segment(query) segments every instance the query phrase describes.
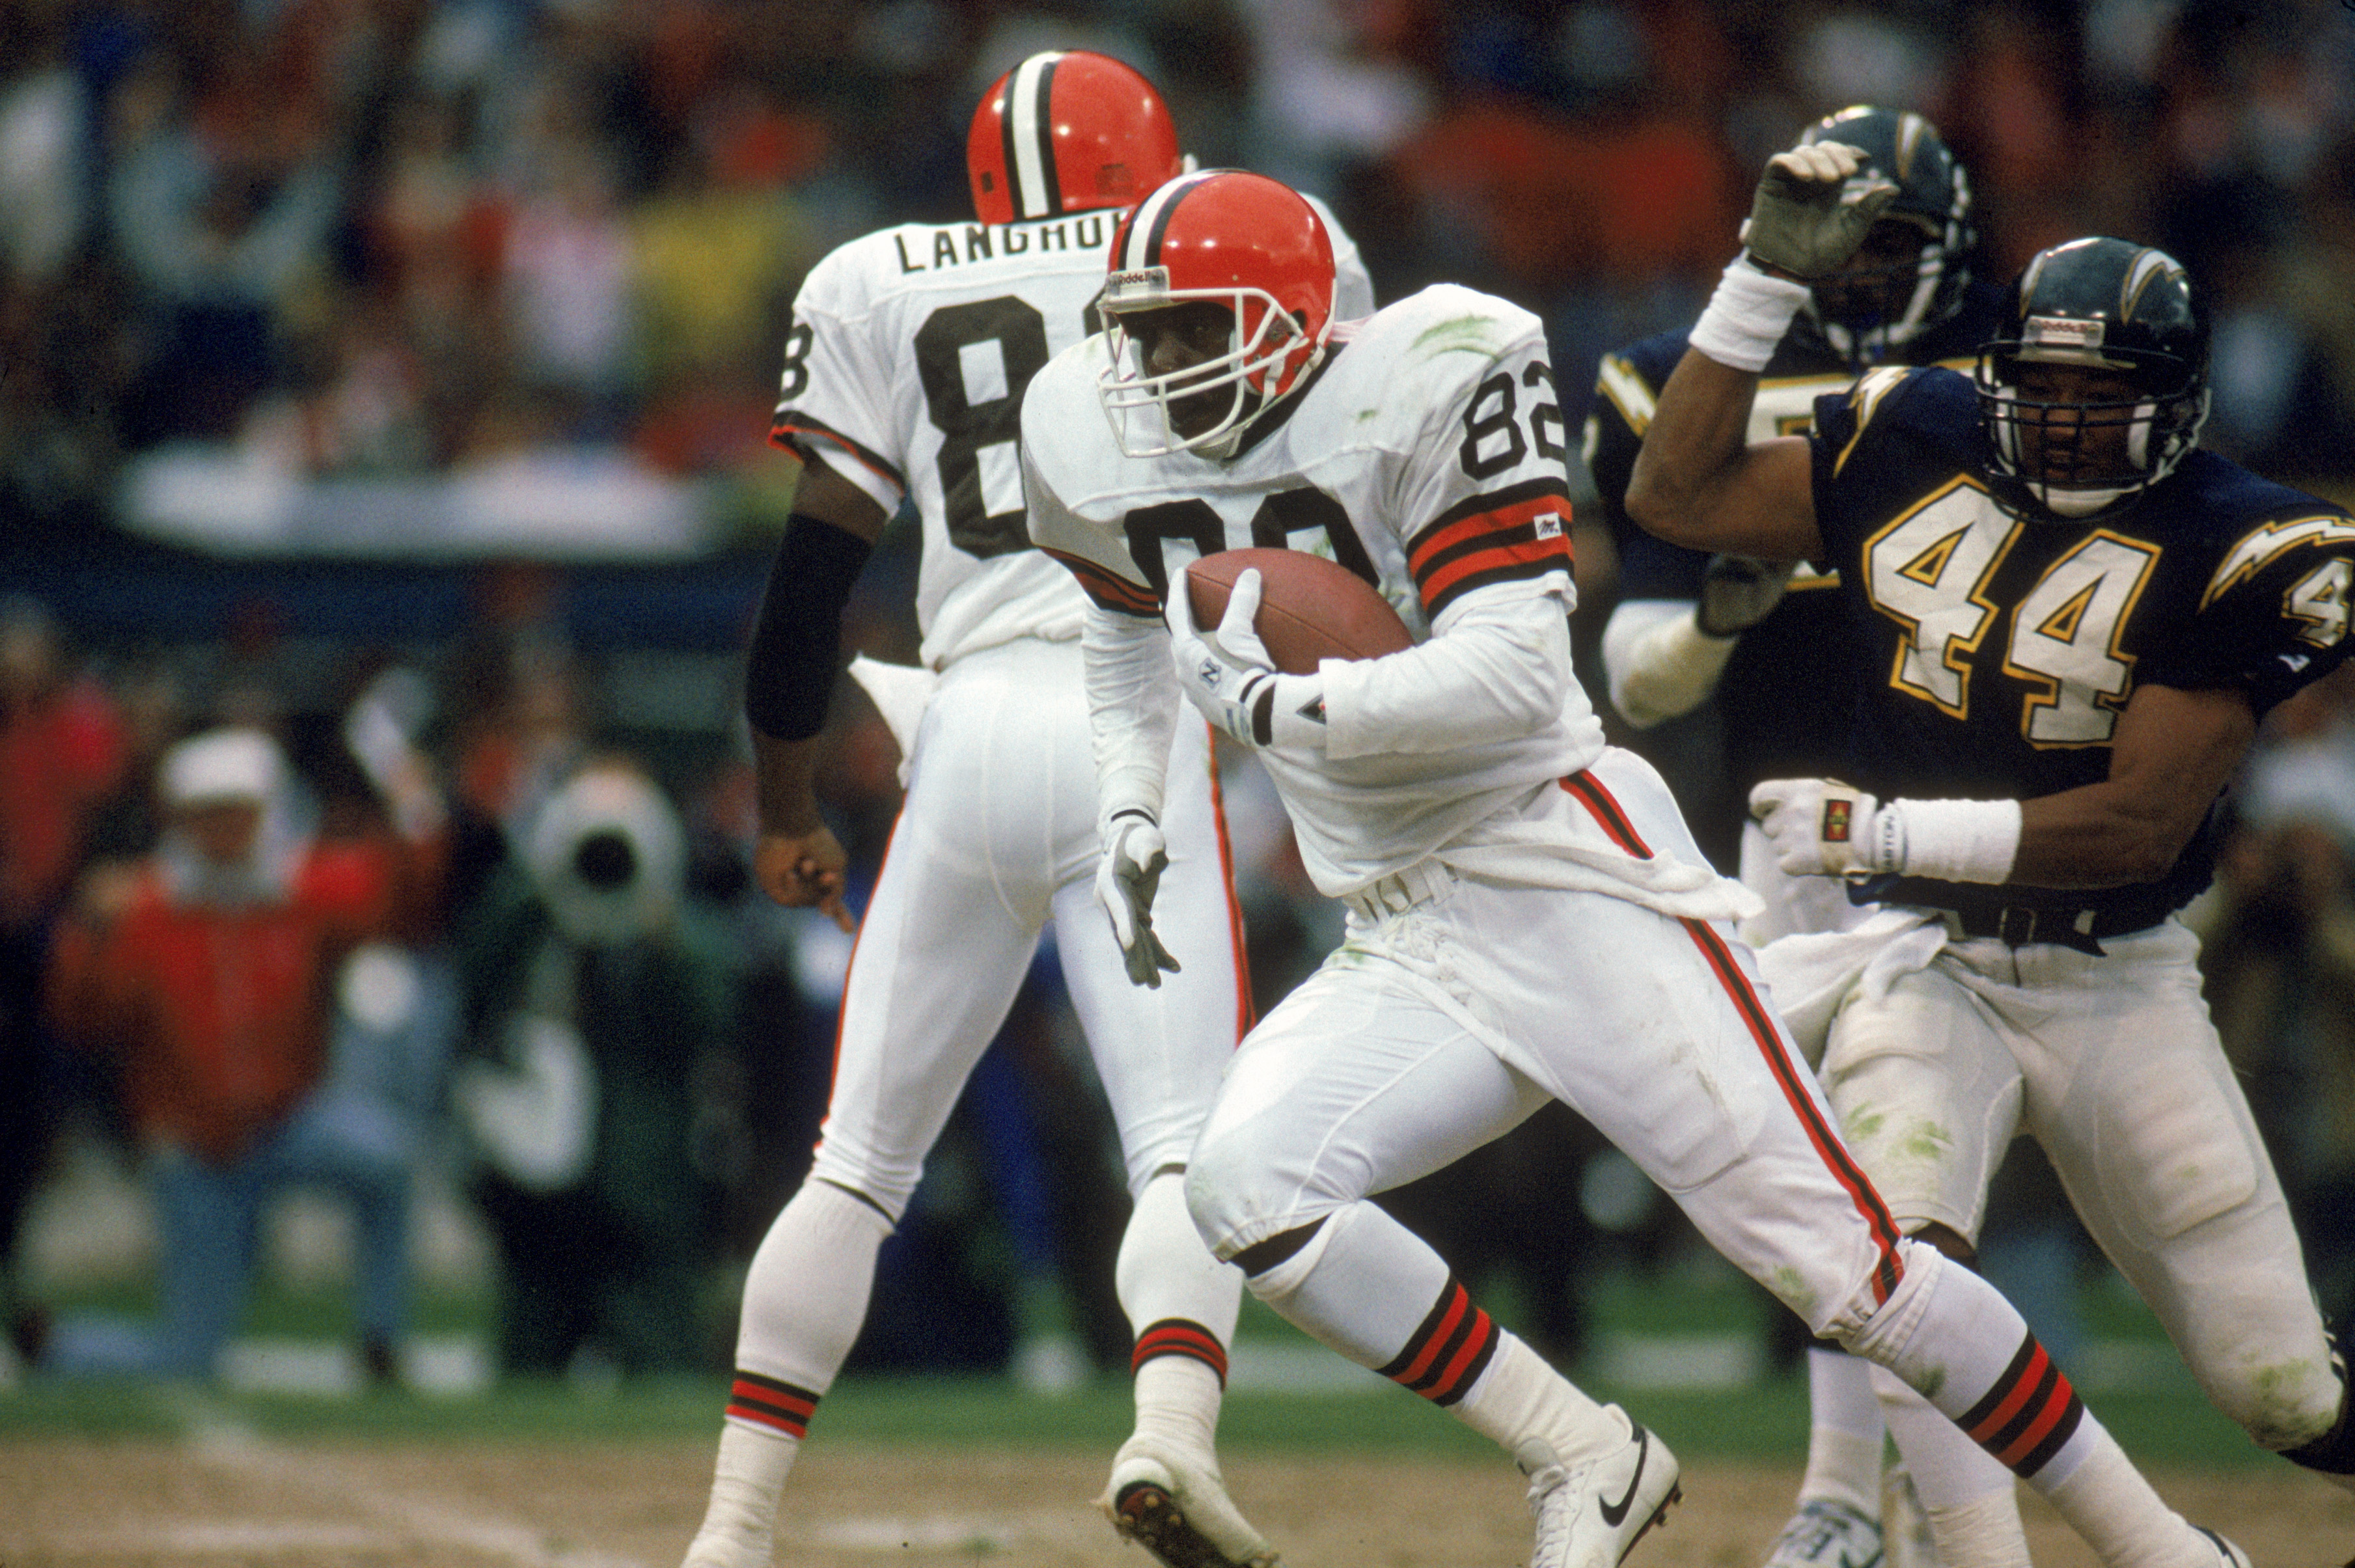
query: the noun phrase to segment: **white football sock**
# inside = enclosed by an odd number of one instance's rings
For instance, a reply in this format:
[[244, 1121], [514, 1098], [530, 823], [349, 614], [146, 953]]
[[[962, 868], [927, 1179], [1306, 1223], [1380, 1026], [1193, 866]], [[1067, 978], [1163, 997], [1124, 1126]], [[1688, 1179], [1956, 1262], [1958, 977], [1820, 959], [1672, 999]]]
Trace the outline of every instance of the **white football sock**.
[[1360, 1200], [1333, 1211], [1296, 1253], [1245, 1282], [1253, 1294], [1305, 1332], [1359, 1365], [1380, 1371], [1417, 1335], [1433, 1303], [1453, 1282], [1447, 1264], [1427, 1244], [1380, 1208]]
[[1240, 1268], [1218, 1262], [1201, 1241], [1186, 1207], [1183, 1171], [1172, 1169], [1153, 1176], [1137, 1198], [1115, 1262], [1115, 1291], [1135, 1337], [1133, 1365], [1136, 1434], [1175, 1441], [1203, 1458], [1211, 1455], [1227, 1368], [1227, 1353], [1239, 1314], [1243, 1281]]
[[1618, 1407], [1599, 1405], [1510, 1332], [1503, 1332], [1487, 1368], [1453, 1411], [1464, 1423], [1515, 1456], [1530, 1436], [1543, 1439], [1568, 1471], [1618, 1450], [1629, 1438], [1633, 1423]]
[[774, 1519], [783, 1484], [798, 1451], [800, 1441], [786, 1435], [730, 1421], [723, 1425], [706, 1516], [684, 1560], [683, 1568], [768, 1568], [773, 1554]]
[[2111, 1568], [2214, 1568], [2215, 1550], [2161, 1499], [2048, 1359], [2017, 1311], [1987, 1281], [1910, 1238], [1902, 1245], [1904, 1275], [1894, 1293], [1850, 1339], [1850, 1348], [1887, 1366], [2040, 1492]]
[[818, 1402], [830, 1386], [862, 1325], [871, 1290], [877, 1251], [891, 1226], [880, 1211], [839, 1187], [814, 1180], [805, 1182], [782, 1210], [757, 1250], [744, 1286], [733, 1383], [722, 1427], [706, 1517], [686, 1559], [686, 1568], [768, 1568], [778, 1499]]
[[893, 1226], [881, 1211], [829, 1181], [805, 1180], [777, 1216], [755, 1253], [745, 1282], [735, 1365], [823, 1395], [830, 1386], [861, 1328], [871, 1294], [877, 1252]]
[[1335, 1211], [1300, 1251], [1249, 1282], [1253, 1293], [1318, 1340], [1442, 1406], [1512, 1453], [1527, 1435], [1543, 1435], [1569, 1467], [1612, 1451], [1627, 1439], [1625, 1415], [1597, 1405], [1514, 1337], [1498, 1328], [1428, 1244], [1376, 1205], [1359, 1201]]
[[1154, 1324], [1173, 1320], [1199, 1325], [1222, 1347], [1231, 1342], [1244, 1284], [1241, 1269], [1218, 1261], [1202, 1242], [1186, 1205], [1183, 1171], [1167, 1170], [1152, 1177], [1137, 1197], [1115, 1261], [1115, 1291], [1134, 1334], [1142, 1338]]
[[1162, 1355], [1147, 1360], [1136, 1368], [1135, 1375], [1135, 1435], [1176, 1445], [1186, 1454], [1206, 1458], [1214, 1452], [1216, 1428], [1222, 1401], [1222, 1388], [1216, 1373], [1202, 1361], [1182, 1355]]
[[1865, 1364], [1870, 1371], [1891, 1432], [1911, 1474], [1938, 1547], [1941, 1568], [2029, 1568], [2030, 1562], [2017, 1504], [2015, 1476], [1949, 1419], [1886, 1369]]
[[1940, 1568], [2031, 1568], [2015, 1495], [1988, 1494], [1970, 1501], [1952, 1505], [1923, 1505]]
[[1805, 1355], [1811, 1405], [1807, 1466], [1798, 1491], [1799, 1501], [1826, 1500], [1839, 1503], [1872, 1520], [1880, 1517], [1885, 1433], [1880, 1402], [1874, 1393], [1872, 1363], [1835, 1349], [1811, 1345]]

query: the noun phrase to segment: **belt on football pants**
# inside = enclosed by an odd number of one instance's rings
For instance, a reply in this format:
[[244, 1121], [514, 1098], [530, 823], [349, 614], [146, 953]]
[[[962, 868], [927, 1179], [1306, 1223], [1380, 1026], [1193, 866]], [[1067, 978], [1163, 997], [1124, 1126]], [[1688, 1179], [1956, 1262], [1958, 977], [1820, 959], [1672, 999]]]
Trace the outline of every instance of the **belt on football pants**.
[[1455, 873], [1438, 860], [1427, 859], [1341, 897], [1340, 901], [1367, 921], [1377, 921], [1387, 914], [1401, 912], [1433, 900], [1457, 880]]
[[2095, 955], [2103, 954], [2099, 940], [2149, 929], [2166, 919], [2171, 909], [2146, 903], [2109, 907], [1997, 904], [1991, 902], [1965, 909], [1945, 908], [1942, 911], [1950, 933], [1958, 938], [1995, 938], [2014, 948], [2042, 943], [2062, 945]]

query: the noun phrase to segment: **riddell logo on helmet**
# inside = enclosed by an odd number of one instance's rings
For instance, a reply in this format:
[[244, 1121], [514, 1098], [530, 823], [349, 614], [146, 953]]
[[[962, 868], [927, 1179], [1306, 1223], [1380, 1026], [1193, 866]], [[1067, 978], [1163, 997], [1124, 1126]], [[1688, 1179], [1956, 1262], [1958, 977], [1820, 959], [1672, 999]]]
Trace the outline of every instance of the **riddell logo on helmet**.
[[1155, 298], [1167, 293], [1169, 286], [1169, 271], [1165, 265], [1148, 268], [1111, 272], [1107, 275], [1103, 292], [1105, 304], [1118, 304], [1127, 298]]
[[2026, 322], [2021, 336], [2023, 347], [2089, 350], [2103, 347], [2105, 327], [2104, 321], [2034, 315]]
[[1844, 843], [1849, 841], [1851, 835], [1851, 803], [1844, 799], [1833, 799], [1824, 802], [1824, 814], [1821, 837], [1826, 842]]
[[1097, 172], [1096, 187], [1098, 195], [1125, 198], [1135, 194], [1135, 178], [1125, 163], [1112, 163], [1100, 165]]

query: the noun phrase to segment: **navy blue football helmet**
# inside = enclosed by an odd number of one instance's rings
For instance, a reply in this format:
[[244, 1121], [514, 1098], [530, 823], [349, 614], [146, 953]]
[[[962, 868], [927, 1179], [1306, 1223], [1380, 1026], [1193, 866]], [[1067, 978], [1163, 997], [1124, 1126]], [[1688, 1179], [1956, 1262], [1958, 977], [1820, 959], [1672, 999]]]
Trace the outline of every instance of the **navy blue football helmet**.
[[1903, 356], [1893, 352], [1954, 316], [1962, 305], [1977, 237], [1967, 176], [1933, 124], [1920, 114], [1860, 104], [1828, 116], [1806, 129], [1797, 145], [1836, 141], [1860, 149], [1868, 165], [1856, 178], [1878, 175], [1897, 184], [1899, 190], [1848, 268], [1815, 279], [1801, 317], [1834, 349], [1858, 368]]
[[[2182, 266], [2164, 251], [2114, 238], [2084, 238], [2051, 248], [2033, 257], [2003, 296], [1998, 337], [1981, 347], [1976, 375], [1991, 491], [2005, 509], [2025, 518], [2076, 522], [2121, 510], [2171, 472], [2195, 447], [2209, 410], [2209, 322]], [[2056, 379], [2049, 368], [2066, 368], [2083, 374]]]

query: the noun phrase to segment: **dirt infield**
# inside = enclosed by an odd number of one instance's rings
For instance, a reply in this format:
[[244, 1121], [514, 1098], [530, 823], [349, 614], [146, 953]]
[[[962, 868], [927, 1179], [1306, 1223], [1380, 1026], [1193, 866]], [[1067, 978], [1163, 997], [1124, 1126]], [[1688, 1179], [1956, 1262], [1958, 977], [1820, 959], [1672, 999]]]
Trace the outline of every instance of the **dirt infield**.
[[[704, 1443], [300, 1445], [225, 1431], [186, 1443], [26, 1441], [0, 1444], [0, 1568], [673, 1568], [699, 1516], [709, 1454]], [[1106, 1458], [1091, 1451], [1022, 1449], [962, 1452], [848, 1442], [813, 1445], [793, 1477], [777, 1561], [795, 1568], [1000, 1563], [1023, 1568], [1149, 1568], [1143, 1552], [1118, 1543], [1089, 1506]], [[1517, 1479], [1506, 1465], [1398, 1457], [1311, 1457], [1245, 1452], [1228, 1461], [1234, 1492], [1297, 1568], [1507, 1568], [1524, 1560], [1529, 1540]], [[2190, 1516], [2234, 1536], [2264, 1568], [2339, 1568], [2355, 1551], [2355, 1499], [2283, 1467], [2222, 1473], [2161, 1472], [2161, 1489]], [[1754, 1568], [1788, 1506], [1795, 1470], [1702, 1461], [1687, 1467], [1685, 1501], [1632, 1558], [1630, 1568]], [[2030, 1541], [2041, 1568], [2092, 1568], [2093, 1557], [2030, 1497]]]

